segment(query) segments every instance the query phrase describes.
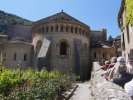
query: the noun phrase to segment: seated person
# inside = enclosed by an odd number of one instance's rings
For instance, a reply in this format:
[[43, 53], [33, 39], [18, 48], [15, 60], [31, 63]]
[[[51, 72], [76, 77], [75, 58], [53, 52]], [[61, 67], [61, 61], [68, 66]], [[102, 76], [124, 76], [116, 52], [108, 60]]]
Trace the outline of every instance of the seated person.
[[133, 58], [129, 58], [128, 60], [127, 67], [127, 72], [133, 75]]
[[127, 94], [132, 97], [133, 100], [133, 78], [131, 81], [125, 84], [124, 88]]
[[120, 77], [114, 78], [113, 77], [113, 73], [115, 69], [112, 70], [109, 76], [108, 80], [124, 88], [124, 86], [127, 82], [131, 81], [132, 77], [132, 75], [126, 72], [127, 68], [125, 64], [120, 64], [117, 68], [118, 73], [119, 71]]

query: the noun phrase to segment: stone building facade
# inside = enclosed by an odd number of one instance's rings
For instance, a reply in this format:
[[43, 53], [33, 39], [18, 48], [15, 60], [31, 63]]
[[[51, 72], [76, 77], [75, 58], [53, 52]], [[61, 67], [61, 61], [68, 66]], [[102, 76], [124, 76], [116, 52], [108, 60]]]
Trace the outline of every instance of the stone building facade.
[[[117, 56], [116, 51], [117, 53], [117, 50], [114, 46], [113, 48], [113, 44], [110, 44], [110, 40], [107, 40], [107, 30], [105, 29], [101, 29], [99, 30], [91, 30], [90, 41], [90, 54], [89, 58], [90, 62], [97, 61], [98, 59], [103, 60], [101, 59], [106, 59], [110, 60], [112, 58], [110, 57]], [[114, 42], [115, 39], [112, 38], [111, 42]]]
[[[50, 42], [48, 49], [49, 55], [48, 53], [48, 57], [46, 53], [47, 60], [48, 59], [50, 60], [48, 64], [47, 61], [44, 66], [46, 66], [50, 67], [49, 70], [57, 69], [64, 73], [69, 72], [71, 71], [77, 73], [75, 74], [80, 75], [83, 77], [82, 75], [85, 74], [87, 75], [87, 73], [89, 62], [88, 56], [89, 54], [89, 42], [90, 30], [89, 26], [88, 26], [73, 18], [67, 14], [63, 12], [57, 14], [33, 23], [33, 43], [36, 56], [37, 57], [36, 62], [41, 62], [39, 61], [38, 52], [39, 51], [38, 48], [42, 49], [38, 45], [39, 41], [43, 46], [43, 42], [44, 38], [48, 39]], [[44, 58], [45, 60], [45, 57]]]
[[112, 47], [106, 43], [100, 42], [97, 43], [93, 45], [91, 45], [90, 52], [91, 52], [90, 56], [91, 58], [89, 59], [93, 61], [91, 62], [96, 61], [99, 59], [101, 60], [104, 59], [108, 59], [109, 60], [113, 57], [117, 55], [116, 53], [116, 49]]
[[105, 42], [103, 43], [107, 42], [107, 30], [105, 29], [102, 29], [98, 30], [91, 30], [90, 39], [90, 44], [92, 45], [99, 42], [100, 41]]
[[32, 65], [32, 46], [31, 44], [16, 40], [17, 41], [13, 41], [7, 42], [2, 44], [1, 49], [3, 52], [2, 51], [3, 55], [3, 59], [4, 58], [1, 63], [6, 66], [8, 66], [10, 68], [15, 68], [15, 69], [19, 67], [19, 66], [22, 67], [24, 68], [22, 69], [26, 69], [26, 67], [31, 67]]
[[[105, 54], [104, 58], [109, 55], [108, 59], [109, 58], [113, 56], [115, 56], [114, 49], [115, 48], [110, 47], [105, 49], [105, 48], [100, 49], [102, 48], [97, 47], [97, 49], [95, 48], [91, 48], [91, 45], [97, 44], [100, 40], [103, 43], [107, 42], [106, 35], [107, 34], [105, 29], [100, 30], [96, 31], [91, 31], [89, 26], [85, 24], [74, 18], [62, 11], [62, 12], [56, 14], [40, 20], [33, 23], [32, 26], [13, 25], [8, 28], [7, 40], [6, 41], [1, 43], [0, 47], [1, 59], [1, 64], [7, 66], [11, 68], [18, 68], [18, 65], [20, 65], [24, 68], [27, 68], [27, 66], [31, 66], [33, 68], [37, 68], [42, 69], [40, 68], [44, 67], [49, 71], [56, 69], [57, 69], [63, 73], [72, 72], [76, 74], [81, 76], [79, 77], [83, 80], [88, 78], [91, 62], [95, 59], [91, 56], [93, 52], [99, 52], [99, 50], [103, 52], [108, 52], [109, 50], [109, 53]], [[100, 57], [103, 58], [103, 56]], [[111, 53], [112, 55], [109, 54]]]
[[1, 44], [7, 41], [8, 39], [7, 35], [0, 35], [0, 44]]
[[133, 38], [132, 40], [133, 34], [133, 26], [131, 25], [126, 25], [126, 9], [124, 0], [122, 0], [121, 6], [118, 14], [118, 24], [122, 32], [121, 39], [122, 53], [123, 56], [128, 59], [128, 57], [133, 57]]

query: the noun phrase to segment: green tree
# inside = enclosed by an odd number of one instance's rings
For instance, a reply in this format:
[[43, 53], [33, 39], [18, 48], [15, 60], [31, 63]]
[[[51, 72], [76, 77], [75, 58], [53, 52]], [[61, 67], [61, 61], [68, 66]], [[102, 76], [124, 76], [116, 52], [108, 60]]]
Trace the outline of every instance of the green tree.
[[133, 25], [133, 0], [125, 0], [126, 12], [126, 24], [130, 24]]

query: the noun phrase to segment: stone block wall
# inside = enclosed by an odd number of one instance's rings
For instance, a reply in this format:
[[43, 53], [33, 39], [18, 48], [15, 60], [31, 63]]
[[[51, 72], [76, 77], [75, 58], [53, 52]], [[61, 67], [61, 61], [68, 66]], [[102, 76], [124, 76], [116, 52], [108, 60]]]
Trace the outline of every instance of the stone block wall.
[[100, 75], [101, 70], [100, 69], [101, 66], [97, 63], [95, 62], [94, 61], [93, 66], [91, 78], [91, 94], [94, 98], [94, 100], [131, 100], [131, 99], [125, 92], [123, 88], [115, 84], [108, 81], [103, 77]]

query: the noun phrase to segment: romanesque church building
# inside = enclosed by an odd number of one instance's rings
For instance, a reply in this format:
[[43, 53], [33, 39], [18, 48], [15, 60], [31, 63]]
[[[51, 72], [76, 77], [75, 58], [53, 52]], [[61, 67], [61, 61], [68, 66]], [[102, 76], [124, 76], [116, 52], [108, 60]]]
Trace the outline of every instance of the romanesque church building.
[[96, 30], [91, 30], [89, 26], [85, 24], [64, 12], [63, 11], [56, 14], [32, 23], [32, 26], [20, 25], [11, 25], [8, 27], [8, 31], [7, 35], [0, 35], [0, 55], [1, 57], [0, 64], [6, 66], [10, 68], [17, 68], [20, 66], [24, 69], [30, 67], [34, 69], [38, 68], [40, 70], [44, 67], [49, 71], [56, 69], [63, 73], [73, 72], [77, 75], [80, 75], [81, 80], [82, 79], [87, 79], [89, 73], [91, 69], [91, 63], [96, 60], [106, 58], [104, 59], [109, 59], [114, 56], [116, 56], [116, 50], [107, 40], [107, 31], [106, 29]]

